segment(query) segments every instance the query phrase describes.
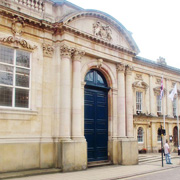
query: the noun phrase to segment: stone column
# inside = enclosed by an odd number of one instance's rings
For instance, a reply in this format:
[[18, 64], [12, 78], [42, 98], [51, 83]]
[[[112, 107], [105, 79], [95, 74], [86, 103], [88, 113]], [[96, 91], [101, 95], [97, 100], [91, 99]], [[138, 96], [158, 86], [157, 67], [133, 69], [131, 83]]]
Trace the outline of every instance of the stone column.
[[61, 85], [60, 90], [60, 138], [64, 140], [66, 140], [70, 139], [71, 135], [71, 70], [72, 64], [71, 57], [74, 50], [73, 48], [67, 47], [66, 45], [62, 45], [64, 46], [61, 46], [61, 74], [60, 81]]
[[150, 74], [150, 78], [149, 81], [150, 79], [149, 86], [149, 92], [150, 90], [149, 94], [150, 106], [150, 114], [154, 116], [155, 115], [154, 110], [154, 98], [153, 85], [153, 75]]
[[151, 130], [152, 137], [152, 141], [151, 139], [152, 145], [152, 151], [156, 153], [158, 152], [157, 143], [157, 134], [156, 121], [155, 123], [153, 122], [151, 126], [152, 128], [151, 127], [152, 131]]
[[73, 58], [73, 77], [72, 86], [73, 84], [72, 91], [72, 138], [74, 139], [78, 139], [83, 137], [82, 129], [81, 114], [81, 59], [85, 52], [77, 50], [75, 50]]
[[133, 137], [133, 111], [132, 107], [133, 103], [132, 92], [132, 72], [133, 68], [131, 66], [127, 65], [126, 68], [126, 114], [127, 130], [127, 136], [129, 137]]
[[118, 128], [117, 127], [118, 134], [118, 138], [124, 137], [126, 136], [126, 132], [125, 129], [126, 131], [125, 116], [125, 81], [124, 77], [125, 67], [123, 64], [117, 64], [118, 80], [117, 87], [118, 85], [118, 99], [117, 97], [118, 103], [117, 101], [118, 107], [117, 115], [118, 117], [118, 124], [117, 122]]

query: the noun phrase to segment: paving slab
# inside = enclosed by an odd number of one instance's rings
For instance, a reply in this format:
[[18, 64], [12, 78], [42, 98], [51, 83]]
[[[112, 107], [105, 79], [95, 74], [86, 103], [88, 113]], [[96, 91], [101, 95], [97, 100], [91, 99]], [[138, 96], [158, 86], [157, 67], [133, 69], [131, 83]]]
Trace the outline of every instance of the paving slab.
[[16, 178], [12, 178], [10, 179], [17, 180], [66, 180], [112, 180], [123, 179], [129, 177], [135, 176], [148, 173], [162, 171], [173, 168], [179, 168], [180, 166], [180, 157], [176, 156], [178, 157], [173, 158], [172, 161], [172, 165], [166, 165], [164, 160], [164, 167], [162, 167], [162, 165], [161, 161], [152, 162], [142, 163], [144, 164], [126, 166], [118, 165], [112, 165], [97, 167], [91, 168], [86, 169], [88, 170], [81, 171], [62, 173], [63, 172], [58, 173], [50, 174], [39, 175], [26, 177]]

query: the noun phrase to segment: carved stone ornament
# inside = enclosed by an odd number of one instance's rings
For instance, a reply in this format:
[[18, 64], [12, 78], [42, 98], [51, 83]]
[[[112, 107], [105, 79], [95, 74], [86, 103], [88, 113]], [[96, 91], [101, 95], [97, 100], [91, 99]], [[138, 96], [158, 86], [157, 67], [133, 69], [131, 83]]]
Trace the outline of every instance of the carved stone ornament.
[[142, 75], [143, 74], [136, 74], [135, 79], [139, 80], [143, 80]]
[[13, 44], [14, 47], [18, 47], [19, 45], [23, 47], [24, 48], [28, 49], [33, 50], [37, 48], [37, 46], [29, 44], [27, 41], [21, 38], [13, 37], [14, 36], [10, 36], [5, 38], [0, 38], [0, 42], [4, 43]]
[[101, 68], [103, 63], [103, 60], [102, 59], [98, 59], [97, 62], [97, 68]]
[[121, 63], [118, 63], [116, 66], [117, 71], [124, 72], [125, 70], [125, 65]]
[[102, 39], [110, 41], [111, 39], [112, 41], [112, 31], [110, 27], [108, 26], [110, 25], [101, 25], [103, 24], [99, 21], [97, 21], [97, 22], [93, 24], [93, 31], [94, 35], [98, 37], [98, 38], [102, 38]]
[[156, 82], [154, 83], [161, 85], [161, 79], [160, 78], [156, 78]]
[[147, 85], [148, 84], [142, 81], [137, 81], [133, 83], [132, 86], [133, 88], [137, 88], [148, 89], [149, 86]]
[[160, 56], [158, 60], [157, 58], [157, 63], [161, 65], [165, 65], [166, 67], [167, 64], [165, 60], [166, 59]]
[[[160, 95], [161, 89], [160, 91], [161, 87], [159, 86], [155, 88], [153, 88], [154, 92], [154, 94], [155, 96]], [[167, 91], [164, 87], [163, 91], [164, 89], [164, 95], [165, 95]]]
[[43, 55], [47, 57], [52, 57], [54, 52], [54, 48], [50, 45], [48, 44], [44, 44], [44, 42], [42, 46], [43, 48]]
[[71, 58], [75, 50], [74, 48], [70, 47], [69, 47], [66, 45], [62, 45], [60, 48], [61, 56], [69, 58]]
[[81, 58], [85, 55], [85, 51], [81, 51], [77, 49], [76, 48], [73, 54], [73, 59], [77, 61], [81, 61]]
[[131, 66], [130, 65], [126, 65], [125, 67], [126, 71], [126, 75], [127, 74], [131, 75], [133, 70], [135, 69]]
[[16, 36], [21, 36], [23, 32], [24, 24], [24, 22], [22, 18], [20, 17], [16, 17], [18, 18], [14, 18], [12, 24], [12, 33]]

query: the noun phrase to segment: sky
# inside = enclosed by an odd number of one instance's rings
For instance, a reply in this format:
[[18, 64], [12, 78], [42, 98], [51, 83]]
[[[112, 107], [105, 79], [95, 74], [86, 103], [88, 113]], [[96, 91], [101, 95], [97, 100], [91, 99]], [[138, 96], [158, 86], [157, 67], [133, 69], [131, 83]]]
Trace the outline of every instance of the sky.
[[68, 1], [81, 7], [85, 9], [94, 9], [102, 11], [107, 13], [117, 19], [120, 23], [124, 25], [126, 29], [130, 31], [136, 43], [140, 50], [139, 56], [152, 60], [156, 61], [160, 56], [165, 58], [167, 65], [175, 67], [180, 69], [180, 0], [68, 0]]

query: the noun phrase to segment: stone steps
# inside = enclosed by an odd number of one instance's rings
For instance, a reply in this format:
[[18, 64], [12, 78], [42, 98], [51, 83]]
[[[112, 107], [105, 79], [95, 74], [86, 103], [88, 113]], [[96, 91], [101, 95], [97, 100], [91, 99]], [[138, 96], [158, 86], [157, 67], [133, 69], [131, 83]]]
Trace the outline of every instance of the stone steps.
[[111, 162], [107, 160], [108, 161], [98, 161], [88, 162], [88, 168], [93, 167], [102, 166], [109, 165], [113, 164]]
[[[160, 153], [157, 155], [139, 155], [139, 164], [149, 163], [153, 162], [162, 161], [162, 158]], [[178, 156], [171, 156], [171, 159], [178, 158]], [[163, 160], [165, 161], [165, 156], [163, 156]]]

